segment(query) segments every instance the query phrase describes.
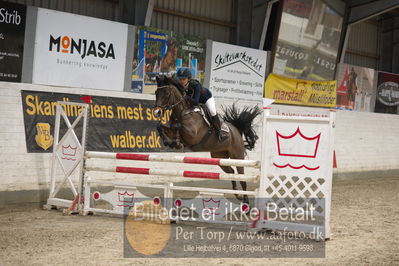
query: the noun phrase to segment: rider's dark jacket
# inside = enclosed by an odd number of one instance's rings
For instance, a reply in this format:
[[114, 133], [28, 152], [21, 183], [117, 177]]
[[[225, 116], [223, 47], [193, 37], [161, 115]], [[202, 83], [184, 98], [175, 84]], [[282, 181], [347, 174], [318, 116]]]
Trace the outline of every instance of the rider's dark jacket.
[[193, 79], [189, 81], [189, 82], [186, 89], [189, 97], [188, 98], [193, 105], [197, 105], [201, 103], [205, 104], [207, 100], [211, 98], [212, 97], [212, 93], [208, 89], [203, 87], [198, 80]]

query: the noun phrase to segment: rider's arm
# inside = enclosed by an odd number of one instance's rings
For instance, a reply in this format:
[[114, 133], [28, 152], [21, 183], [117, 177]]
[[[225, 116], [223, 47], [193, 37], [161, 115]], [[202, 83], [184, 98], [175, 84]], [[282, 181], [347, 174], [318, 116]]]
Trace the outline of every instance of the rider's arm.
[[191, 100], [192, 104], [197, 105], [199, 104], [200, 94], [201, 85], [198, 81], [194, 80], [191, 80], [189, 84], [189, 85], [193, 91], [193, 94]]

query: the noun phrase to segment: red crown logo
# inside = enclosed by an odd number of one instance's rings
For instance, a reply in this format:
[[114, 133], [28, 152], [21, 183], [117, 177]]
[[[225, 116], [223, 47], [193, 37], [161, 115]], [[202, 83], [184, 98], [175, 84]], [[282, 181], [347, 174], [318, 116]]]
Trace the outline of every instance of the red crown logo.
[[131, 193], [131, 194], [126, 191], [123, 193], [118, 192], [118, 198], [119, 202], [128, 203], [133, 203], [134, 199], [134, 193]]
[[203, 199], [202, 198], [203, 204], [203, 208], [208, 210], [211, 212], [209, 213], [213, 213], [217, 215], [220, 213], [216, 213], [216, 209], [217, 211], [220, 207], [220, 200], [214, 200], [212, 197], [207, 200]]
[[70, 144], [67, 146], [62, 145], [62, 154], [68, 156], [74, 156], [76, 155], [77, 147], [72, 147]]
[[321, 133], [313, 137], [308, 137], [304, 135], [301, 131], [299, 126], [296, 131], [291, 135], [285, 136], [276, 131], [277, 144], [278, 148], [278, 154], [281, 156], [299, 157], [314, 158], [316, 157], [318, 149]]

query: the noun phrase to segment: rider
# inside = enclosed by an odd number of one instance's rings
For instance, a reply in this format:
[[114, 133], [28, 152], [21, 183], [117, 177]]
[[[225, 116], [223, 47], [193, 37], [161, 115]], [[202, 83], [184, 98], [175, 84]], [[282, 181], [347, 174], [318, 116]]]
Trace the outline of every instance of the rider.
[[201, 103], [205, 104], [209, 111], [212, 117], [211, 122], [216, 131], [217, 135], [218, 135], [219, 141], [224, 141], [228, 137], [226, 132], [221, 131], [221, 121], [216, 111], [215, 101], [209, 89], [203, 87], [198, 80], [192, 78], [192, 74], [190, 68], [180, 68], [177, 72], [176, 76], [180, 84], [184, 87], [186, 91], [192, 90], [191, 97], [186, 97], [193, 105], [197, 105]]

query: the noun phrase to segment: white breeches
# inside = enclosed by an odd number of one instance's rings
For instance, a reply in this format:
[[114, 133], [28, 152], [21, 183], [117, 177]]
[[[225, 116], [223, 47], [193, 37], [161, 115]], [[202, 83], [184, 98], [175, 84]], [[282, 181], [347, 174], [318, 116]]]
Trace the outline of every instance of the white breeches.
[[213, 97], [212, 97], [208, 99], [205, 104], [209, 110], [209, 111], [211, 115], [211, 116], [215, 116], [217, 114], [215, 105], [215, 101]]

